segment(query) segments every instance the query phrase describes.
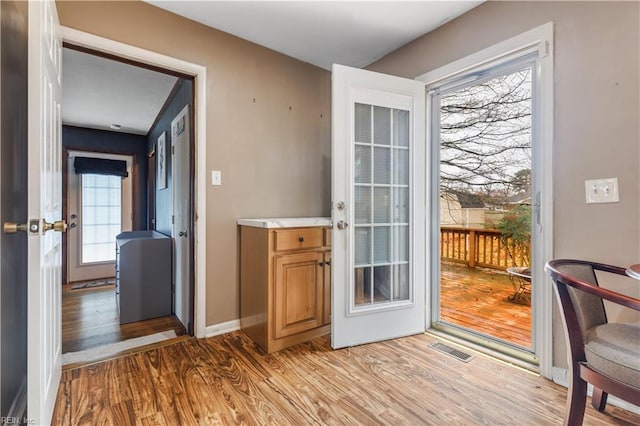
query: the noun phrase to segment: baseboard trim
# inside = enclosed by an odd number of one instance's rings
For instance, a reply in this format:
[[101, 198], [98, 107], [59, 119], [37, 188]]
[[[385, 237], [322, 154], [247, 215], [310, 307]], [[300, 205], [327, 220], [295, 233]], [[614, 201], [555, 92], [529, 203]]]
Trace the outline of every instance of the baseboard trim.
[[210, 325], [206, 327], [205, 337], [212, 337], [220, 335], [239, 330], [241, 329], [240, 324], [240, 320], [239, 319], [216, 324]]
[[[568, 387], [569, 375], [568, 369], [557, 367], [552, 367], [552, 380], [557, 384], [562, 386], [566, 388]], [[612, 395], [608, 395], [607, 404], [610, 404], [636, 414], [640, 414], [640, 407], [638, 407]], [[587, 392], [589, 397], [592, 397], [593, 387], [591, 384], [588, 384]]]
[[10, 407], [6, 418], [13, 419], [22, 419], [26, 418], [27, 412], [27, 380], [26, 375], [23, 379], [15, 397]]

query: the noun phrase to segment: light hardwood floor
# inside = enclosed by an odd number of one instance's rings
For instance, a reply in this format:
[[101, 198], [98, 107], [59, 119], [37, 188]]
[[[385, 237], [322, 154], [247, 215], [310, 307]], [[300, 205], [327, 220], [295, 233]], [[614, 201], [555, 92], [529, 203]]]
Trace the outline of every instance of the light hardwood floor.
[[[55, 425], [103, 424], [124, 425], [268, 424], [291, 425], [321, 424], [466, 425], [562, 425], [566, 394], [565, 389], [533, 374], [480, 355], [467, 364], [432, 349], [428, 345], [437, 340], [430, 335], [420, 335], [335, 351], [330, 348], [327, 336], [268, 355], [258, 348], [240, 331], [211, 338], [189, 340], [91, 366], [63, 372], [54, 418]], [[640, 417], [608, 405], [606, 413], [599, 413], [588, 406], [584, 425], [640, 424]]]
[[62, 353], [79, 351], [99, 346], [170, 330], [174, 330], [178, 336], [184, 334], [184, 328], [177, 318], [172, 315], [121, 325], [119, 319], [114, 286], [108, 286], [85, 289], [72, 290], [70, 285], [64, 285], [63, 289], [62, 302]]

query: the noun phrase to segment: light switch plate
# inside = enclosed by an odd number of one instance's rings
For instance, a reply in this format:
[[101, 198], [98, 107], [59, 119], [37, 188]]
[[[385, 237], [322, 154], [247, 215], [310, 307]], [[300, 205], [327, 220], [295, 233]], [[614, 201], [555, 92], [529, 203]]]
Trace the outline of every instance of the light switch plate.
[[211, 177], [213, 186], [220, 186], [222, 185], [221, 180], [221, 171], [217, 170], [212, 170]]
[[607, 179], [586, 180], [585, 185], [586, 203], [608, 203], [619, 202], [618, 178], [605, 178]]

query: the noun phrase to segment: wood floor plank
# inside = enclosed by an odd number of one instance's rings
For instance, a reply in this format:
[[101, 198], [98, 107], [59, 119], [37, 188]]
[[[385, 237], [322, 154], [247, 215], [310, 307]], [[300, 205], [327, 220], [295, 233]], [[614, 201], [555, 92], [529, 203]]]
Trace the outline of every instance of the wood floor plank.
[[184, 328], [178, 319], [173, 315], [125, 324], [120, 324], [114, 286], [107, 286], [88, 289], [72, 290], [70, 285], [64, 285], [62, 299], [62, 349], [63, 353], [80, 351], [116, 342], [166, 331], [173, 330], [179, 336], [185, 333]]
[[[328, 337], [324, 337], [267, 355], [240, 331], [207, 339], [193, 339], [64, 373], [53, 422], [57, 425], [96, 424], [131, 425], [205, 425], [264, 424], [292, 425], [313, 424], [342, 425], [357, 424], [376, 425], [421, 424], [554, 425], [563, 423], [566, 389], [534, 374], [481, 355], [466, 364], [429, 347], [437, 339], [427, 334], [332, 351]], [[584, 425], [590, 426], [640, 424], [640, 416], [608, 405], [605, 413], [598, 413], [588, 405]]]

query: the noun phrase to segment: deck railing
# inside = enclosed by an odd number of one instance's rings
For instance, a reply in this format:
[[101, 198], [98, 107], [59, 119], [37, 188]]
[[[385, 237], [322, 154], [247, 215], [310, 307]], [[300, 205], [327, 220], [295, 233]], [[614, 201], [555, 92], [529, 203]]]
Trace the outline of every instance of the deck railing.
[[520, 247], [509, 239], [503, 241], [500, 231], [493, 229], [477, 229], [457, 227], [441, 227], [440, 236], [440, 250], [441, 260], [464, 264], [470, 267], [483, 267], [502, 270], [512, 266], [528, 266], [530, 246]]

